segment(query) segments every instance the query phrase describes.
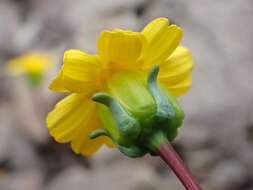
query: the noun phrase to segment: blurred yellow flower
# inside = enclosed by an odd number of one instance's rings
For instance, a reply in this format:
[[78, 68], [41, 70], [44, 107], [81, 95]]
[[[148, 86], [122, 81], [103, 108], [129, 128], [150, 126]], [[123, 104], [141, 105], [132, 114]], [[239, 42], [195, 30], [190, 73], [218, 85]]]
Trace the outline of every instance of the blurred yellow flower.
[[29, 52], [27, 53], [22, 55], [9, 61], [5, 66], [5, 70], [8, 75], [14, 76], [22, 74], [24, 74], [27, 80], [31, 86], [36, 87], [41, 83], [42, 79], [44, 73], [52, 67], [52, 57], [47, 54], [38, 52]]
[[63, 65], [59, 73], [49, 86], [50, 89], [60, 92], [71, 92], [72, 94], [61, 100], [49, 114], [46, 121], [51, 135], [55, 138], [55, 140], [62, 143], [71, 142], [71, 146], [75, 153], [79, 153], [88, 156], [95, 152], [104, 144], [110, 147], [114, 147], [114, 145], [108, 137], [101, 137], [91, 140], [89, 136], [91, 132], [97, 129], [104, 129], [98, 117], [97, 110], [97, 103], [91, 100], [91, 96], [96, 92], [103, 91], [114, 74], [120, 71], [133, 71], [145, 75], [154, 64], [160, 65], [160, 71], [158, 77], [159, 82], [165, 85], [176, 96], [180, 96], [188, 90], [191, 84], [191, 78], [190, 73], [193, 67], [193, 61], [189, 50], [179, 45], [182, 35], [182, 29], [173, 24], [169, 26], [169, 21], [165, 18], [157, 18], [150, 23], [140, 32], [125, 31], [118, 29], [110, 31], [103, 31], [100, 35], [97, 42], [98, 55], [90, 55], [80, 50], [69, 50], [65, 52], [63, 60]]
[[49, 69], [52, 65], [51, 58], [49, 55], [43, 53], [35, 52], [29, 52], [11, 60], [6, 64], [6, 70], [8, 74], [13, 75], [17, 75], [27, 73], [40, 74], [44, 72]]

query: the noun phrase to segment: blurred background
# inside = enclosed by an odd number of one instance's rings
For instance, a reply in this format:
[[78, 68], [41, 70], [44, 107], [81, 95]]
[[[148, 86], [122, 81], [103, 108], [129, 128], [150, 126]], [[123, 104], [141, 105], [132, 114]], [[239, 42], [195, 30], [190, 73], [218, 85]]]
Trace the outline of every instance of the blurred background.
[[[71, 48], [81, 49], [89, 53], [96, 53], [96, 39], [102, 30], [117, 28], [139, 31], [151, 20], [160, 16], [169, 18], [171, 22], [181, 26], [184, 31], [184, 37], [181, 44], [189, 48], [195, 61], [195, 67], [192, 74], [193, 78], [192, 87], [188, 93], [178, 99], [185, 112], [186, 118], [177, 138], [173, 144], [177, 150], [205, 190], [253, 190], [253, 54], [253, 0], [247, 0], [115, 0], [74, 0], [0, 0], [0, 190], [97, 190], [101, 188], [111, 190], [117, 189], [126, 190], [179, 190], [184, 189], [170, 169], [158, 158], [147, 156], [143, 158], [131, 159], [124, 156], [115, 149], [111, 150], [104, 147], [91, 157], [87, 158], [73, 153], [68, 144], [56, 144], [49, 135], [45, 123], [45, 117], [57, 101], [62, 98], [63, 94], [52, 92], [47, 89], [49, 82], [56, 74], [59, 69], [64, 51]], [[55, 67], [46, 74], [42, 84], [36, 88], [31, 88], [23, 76], [11, 77], [6, 74], [3, 69], [7, 61], [32, 50], [47, 52], [54, 56]]]

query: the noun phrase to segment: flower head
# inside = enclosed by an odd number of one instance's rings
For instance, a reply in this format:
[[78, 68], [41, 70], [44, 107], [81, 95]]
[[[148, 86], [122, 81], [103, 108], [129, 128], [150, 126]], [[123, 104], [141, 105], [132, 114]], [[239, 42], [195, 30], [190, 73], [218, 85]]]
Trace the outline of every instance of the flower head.
[[44, 53], [36, 52], [29, 52], [27, 53], [22, 55], [9, 61], [6, 65], [5, 69], [8, 74], [11, 75], [16, 75], [25, 74], [30, 82], [33, 84], [37, 84], [37, 82], [40, 82], [41, 77], [44, 73], [46, 71], [50, 69], [52, 65], [51, 57], [48, 55]]
[[[180, 96], [188, 90], [191, 84], [191, 78], [190, 73], [193, 66], [193, 61], [190, 52], [185, 48], [179, 45], [182, 35], [182, 29], [174, 25], [169, 25], [169, 21], [165, 18], [159, 18], [154, 20], [150, 23], [140, 32], [125, 31], [118, 29], [110, 31], [103, 31], [98, 38], [97, 45], [98, 55], [90, 55], [80, 50], [69, 50], [65, 52], [63, 59], [63, 65], [59, 73], [49, 86], [50, 89], [60, 92], [71, 92], [72, 94], [61, 100], [49, 114], [47, 118], [47, 125], [52, 136], [59, 142], [71, 142], [71, 146], [75, 153], [80, 153], [86, 156], [93, 154], [101, 145], [105, 144], [110, 147], [118, 146], [123, 152], [133, 151], [125, 148], [131, 146], [135, 149], [134, 143], [144, 138], [143, 133], [148, 134], [154, 129], [146, 126], [152, 125], [153, 120], [148, 121], [147, 116], [153, 116], [157, 122], [161, 118], [157, 111], [161, 103], [161, 115], [164, 106], [169, 109], [171, 108], [174, 115], [180, 117], [180, 122], [171, 125], [175, 125], [176, 129], [181, 123], [183, 116], [174, 96]], [[175, 136], [176, 131], [171, 132], [169, 128], [167, 132], [171, 134], [171, 141]], [[99, 105], [97, 102], [104, 103], [107, 107]], [[90, 133], [94, 139], [89, 139]], [[155, 65], [159, 65], [156, 67], [151, 67]], [[148, 76], [148, 82], [145, 80]], [[160, 71], [158, 76], [159, 66]], [[102, 134], [107, 136], [100, 136]]]

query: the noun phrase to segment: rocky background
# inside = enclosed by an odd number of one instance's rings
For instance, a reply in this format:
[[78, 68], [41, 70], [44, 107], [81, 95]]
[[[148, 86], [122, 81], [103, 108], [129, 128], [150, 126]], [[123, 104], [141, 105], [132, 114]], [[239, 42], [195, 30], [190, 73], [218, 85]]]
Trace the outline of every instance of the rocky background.
[[193, 72], [193, 84], [189, 93], [179, 99], [181, 105], [185, 110], [186, 118], [177, 138], [173, 144], [199, 181], [205, 190], [253, 190], [253, 58], [253, 0], [126, 0], [73, 0], [0, 0], [0, 190], [96, 190], [100, 189], [109, 190], [119, 189], [124, 190], [179, 190], [184, 189], [172, 172], [160, 159], [148, 156], [138, 159], [131, 159], [123, 156], [116, 150], [110, 150], [105, 147], [90, 158], [85, 158], [79, 155], [74, 155], [67, 144], [57, 144], [49, 136], [44, 121], [47, 113], [62, 96], [47, 89], [48, 83], [56, 73], [57, 69], [48, 75], [41, 88], [33, 90], [27, 85], [22, 76], [14, 78], [5, 75], [2, 68], [7, 61], [25, 52], [36, 49], [48, 52], [56, 56], [56, 62], [60, 65], [64, 50], [72, 48], [82, 49], [90, 53], [96, 52], [96, 40], [101, 30], [106, 29], [119, 28], [140, 31], [144, 25], [154, 18], [161, 16], [166, 17], [184, 29], [184, 37], [182, 43], [191, 50], [195, 61], [195, 68]]

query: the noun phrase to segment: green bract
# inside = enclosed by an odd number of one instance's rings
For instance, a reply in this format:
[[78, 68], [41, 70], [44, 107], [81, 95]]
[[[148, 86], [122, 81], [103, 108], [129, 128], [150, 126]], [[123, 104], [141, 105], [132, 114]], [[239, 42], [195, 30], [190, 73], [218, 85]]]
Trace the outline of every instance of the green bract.
[[120, 72], [114, 75], [110, 80], [110, 86], [106, 87], [106, 92], [93, 94], [92, 99], [100, 103], [98, 110], [100, 119], [103, 124], [105, 129], [100, 129], [91, 133], [90, 138], [95, 138], [102, 135], [105, 135], [111, 138], [121, 151], [129, 157], [137, 157], [149, 153], [153, 155], [155, 154], [154, 149], [162, 140], [166, 139], [171, 142], [177, 135], [177, 130], [184, 118], [184, 113], [173, 94], [169, 90], [168, 88], [157, 82], [157, 77], [159, 70], [159, 66], [155, 65], [150, 70], [146, 81], [144, 77], [141, 74], [132, 72]]

